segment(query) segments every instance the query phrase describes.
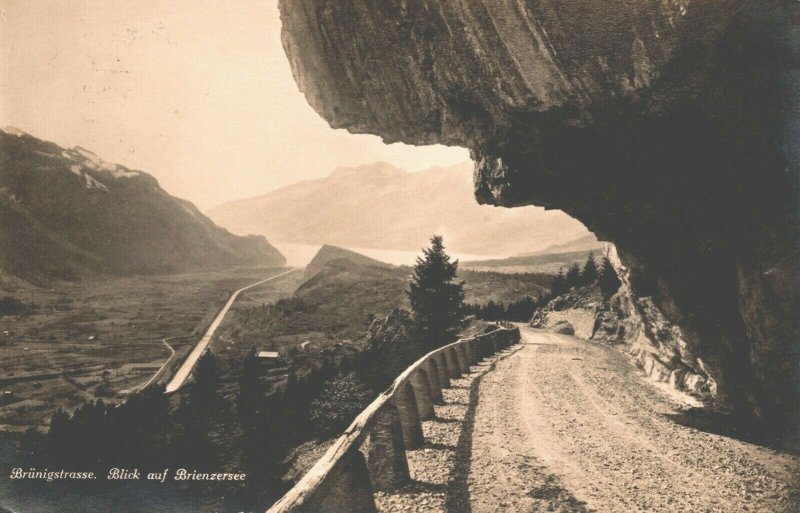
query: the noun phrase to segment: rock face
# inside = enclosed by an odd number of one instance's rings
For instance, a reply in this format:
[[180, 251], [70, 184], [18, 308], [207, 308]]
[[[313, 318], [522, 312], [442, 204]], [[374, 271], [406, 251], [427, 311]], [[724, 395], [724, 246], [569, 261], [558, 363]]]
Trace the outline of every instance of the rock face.
[[[630, 270], [621, 263], [614, 247], [610, 246], [605, 253], [615, 265], [621, 284], [617, 292], [609, 298], [605, 298], [597, 286], [579, 288], [557, 297], [535, 312], [531, 322], [532, 327], [547, 328], [558, 333], [573, 334], [578, 337], [614, 346], [634, 356], [638, 365], [647, 376], [657, 381], [667, 383], [677, 389], [689, 392], [705, 400], [713, 401], [718, 395], [716, 382], [709, 374], [705, 362], [691, 350], [680, 327], [668, 321], [649, 297], [637, 297], [632, 290]], [[572, 333], [563, 330], [566, 326], [572, 329]]]
[[616, 3], [560, 0], [351, 2], [346, 0], [282, 0], [283, 41], [296, 81], [312, 106], [333, 126], [413, 144], [439, 143], [469, 147], [475, 164], [475, 191], [478, 201], [508, 206], [533, 204], [562, 209], [585, 223], [599, 238], [614, 242], [631, 273], [631, 284], [637, 294], [650, 297], [669, 319], [681, 327], [688, 351], [701, 357], [717, 385], [717, 398], [723, 404], [773, 425], [788, 425], [787, 414], [798, 410], [797, 291], [797, 86], [797, 32], [789, 30], [799, 8], [786, 2], [624, 0]]

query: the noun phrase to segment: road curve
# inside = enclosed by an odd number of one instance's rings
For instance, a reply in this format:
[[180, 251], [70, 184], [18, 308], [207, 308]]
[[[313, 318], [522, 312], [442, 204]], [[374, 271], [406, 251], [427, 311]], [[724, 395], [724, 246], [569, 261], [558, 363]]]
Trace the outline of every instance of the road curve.
[[154, 383], [161, 375], [176, 356], [176, 352], [172, 346], [170, 345], [168, 341], [179, 337], [168, 337], [161, 340], [162, 344], [166, 347], [170, 355], [153, 375], [145, 382], [132, 388], [120, 391], [120, 394], [125, 395], [142, 392]]
[[472, 367], [472, 372], [452, 381], [452, 387], [443, 390], [445, 404], [435, 406], [436, 418], [423, 422], [426, 446], [406, 452], [413, 483], [399, 490], [375, 494], [379, 513], [485, 513], [580, 512], [730, 513], [741, 512], [792, 513], [800, 511], [800, 458], [733, 438], [694, 429], [677, 423], [674, 419], [692, 399], [646, 379], [625, 353], [604, 345], [521, 326], [522, 343]]
[[753, 444], [687, 427], [669, 418], [680, 412], [680, 394], [666, 392], [644, 378], [621, 351], [569, 337], [522, 327], [522, 349], [498, 364], [481, 382], [472, 435], [467, 486], [470, 513], [546, 511], [651, 512], [725, 512], [754, 511], [774, 513], [800, 511], [800, 490], [797, 483], [800, 459]]
[[204, 335], [190, 353], [166, 387], [165, 393], [171, 393], [176, 391], [183, 386], [191, 373], [192, 369], [208, 346], [214, 334], [224, 319], [229, 310], [240, 294], [244, 291], [262, 284], [279, 278], [297, 270], [298, 269], [292, 269], [287, 271], [246, 286], [235, 291], [213, 321]]

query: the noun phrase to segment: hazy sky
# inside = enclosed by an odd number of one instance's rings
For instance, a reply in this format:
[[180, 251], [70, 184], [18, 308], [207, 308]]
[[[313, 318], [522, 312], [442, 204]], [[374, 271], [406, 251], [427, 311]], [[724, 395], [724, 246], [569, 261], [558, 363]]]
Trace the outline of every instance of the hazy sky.
[[448, 165], [469, 159], [465, 149], [434, 146], [385, 145], [376, 137], [333, 130], [308, 106], [293, 80], [280, 41], [280, 23], [275, 0], [202, 1], [198, 0], [80, 1], [0, 0], [0, 126], [10, 125], [63, 146], [82, 145], [107, 160], [152, 173], [168, 192], [192, 200], [203, 208], [231, 199], [256, 195], [299, 180], [327, 175], [335, 167], [384, 160], [409, 170]]

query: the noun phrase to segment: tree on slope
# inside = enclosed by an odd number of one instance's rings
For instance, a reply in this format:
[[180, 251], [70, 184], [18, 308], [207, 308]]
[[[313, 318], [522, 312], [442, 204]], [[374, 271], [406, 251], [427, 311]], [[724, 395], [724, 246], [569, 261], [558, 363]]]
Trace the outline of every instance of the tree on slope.
[[555, 297], [559, 296], [567, 291], [569, 289], [566, 285], [565, 277], [562, 268], [559, 268], [559, 271], [553, 279], [551, 286], [551, 296]]
[[598, 284], [604, 296], [609, 297], [615, 293], [619, 289], [621, 282], [613, 266], [608, 258], [604, 257], [601, 263], [598, 279]]
[[190, 387], [186, 403], [178, 409], [178, 422], [182, 429], [182, 435], [177, 448], [179, 459], [188, 467], [207, 470], [215, 468], [218, 458], [216, 447], [212, 439], [212, 434], [216, 418], [219, 413], [222, 402], [219, 395], [219, 371], [216, 358], [208, 348], [199, 359], [194, 372], [194, 381]]
[[418, 257], [408, 291], [407, 291], [414, 316], [414, 326], [417, 334], [427, 348], [432, 349], [447, 343], [454, 336], [463, 317], [464, 283], [456, 281], [458, 261], [451, 262], [449, 256], [445, 253], [442, 236], [431, 237], [431, 246], [423, 250], [423, 257]]
[[239, 384], [237, 410], [246, 428], [256, 428], [258, 420], [261, 414], [262, 403], [266, 392], [266, 386], [261, 380], [262, 371], [258, 356], [258, 352], [256, 348], [252, 347], [245, 356], [242, 362], [242, 368], [239, 380]]
[[594, 256], [592, 252], [590, 252], [585, 263], [583, 268], [581, 272], [581, 279], [582, 285], [588, 286], [593, 284], [597, 280], [598, 276], [598, 268]]
[[573, 263], [569, 268], [566, 274], [565, 279], [565, 284], [567, 291], [573, 288], [581, 285], [580, 267], [577, 263]]

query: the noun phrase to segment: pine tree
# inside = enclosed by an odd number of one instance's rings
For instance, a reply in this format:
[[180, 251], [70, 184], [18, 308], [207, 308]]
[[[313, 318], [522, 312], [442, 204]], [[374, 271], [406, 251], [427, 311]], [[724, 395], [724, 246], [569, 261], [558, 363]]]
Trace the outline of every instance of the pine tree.
[[432, 349], [447, 343], [454, 336], [463, 316], [464, 282], [456, 282], [458, 261], [451, 262], [449, 257], [445, 252], [441, 236], [432, 236], [430, 247], [423, 250], [424, 256], [417, 259], [408, 294], [414, 316], [415, 331], [427, 348]]
[[553, 279], [551, 286], [551, 296], [555, 297], [559, 296], [568, 290], [568, 288], [566, 285], [564, 273], [562, 268], [559, 268], [559, 271]]
[[484, 319], [490, 321], [497, 321], [497, 313], [498, 307], [493, 300], [488, 300], [490, 301], [486, 304], [485, 311], [485, 315]]
[[569, 268], [566, 274], [565, 279], [565, 286], [567, 290], [580, 285], [581, 282], [580, 269], [579, 265], [577, 263], [573, 263]]
[[46, 448], [45, 453], [49, 459], [48, 464], [53, 465], [64, 465], [68, 463], [71, 440], [69, 439], [70, 423], [70, 418], [69, 414], [59, 407], [52, 417], [49, 429], [45, 443]]
[[613, 266], [608, 258], [604, 257], [601, 263], [598, 279], [598, 284], [604, 296], [609, 297], [616, 293], [620, 286], [621, 282]]
[[194, 381], [189, 391], [187, 403], [179, 414], [183, 430], [183, 437], [181, 451], [181, 457], [187, 466], [193, 466], [199, 469], [212, 469], [217, 462], [217, 451], [212, 439], [215, 417], [219, 410], [220, 404], [218, 385], [219, 385], [219, 374], [216, 359], [210, 350], [206, 350], [198, 361], [194, 374]]
[[598, 270], [597, 265], [592, 252], [590, 252], [587, 259], [581, 272], [581, 279], [582, 285], [587, 286], [591, 285], [597, 280], [598, 276]]
[[256, 420], [260, 414], [260, 403], [265, 394], [265, 387], [261, 380], [261, 366], [258, 357], [257, 349], [253, 346], [245, 356], [242, 363], [242, 370], [239, 379], [239, 385], [237, 409], [240, 416], [247, 428], [254, 428], [256, 424]]

